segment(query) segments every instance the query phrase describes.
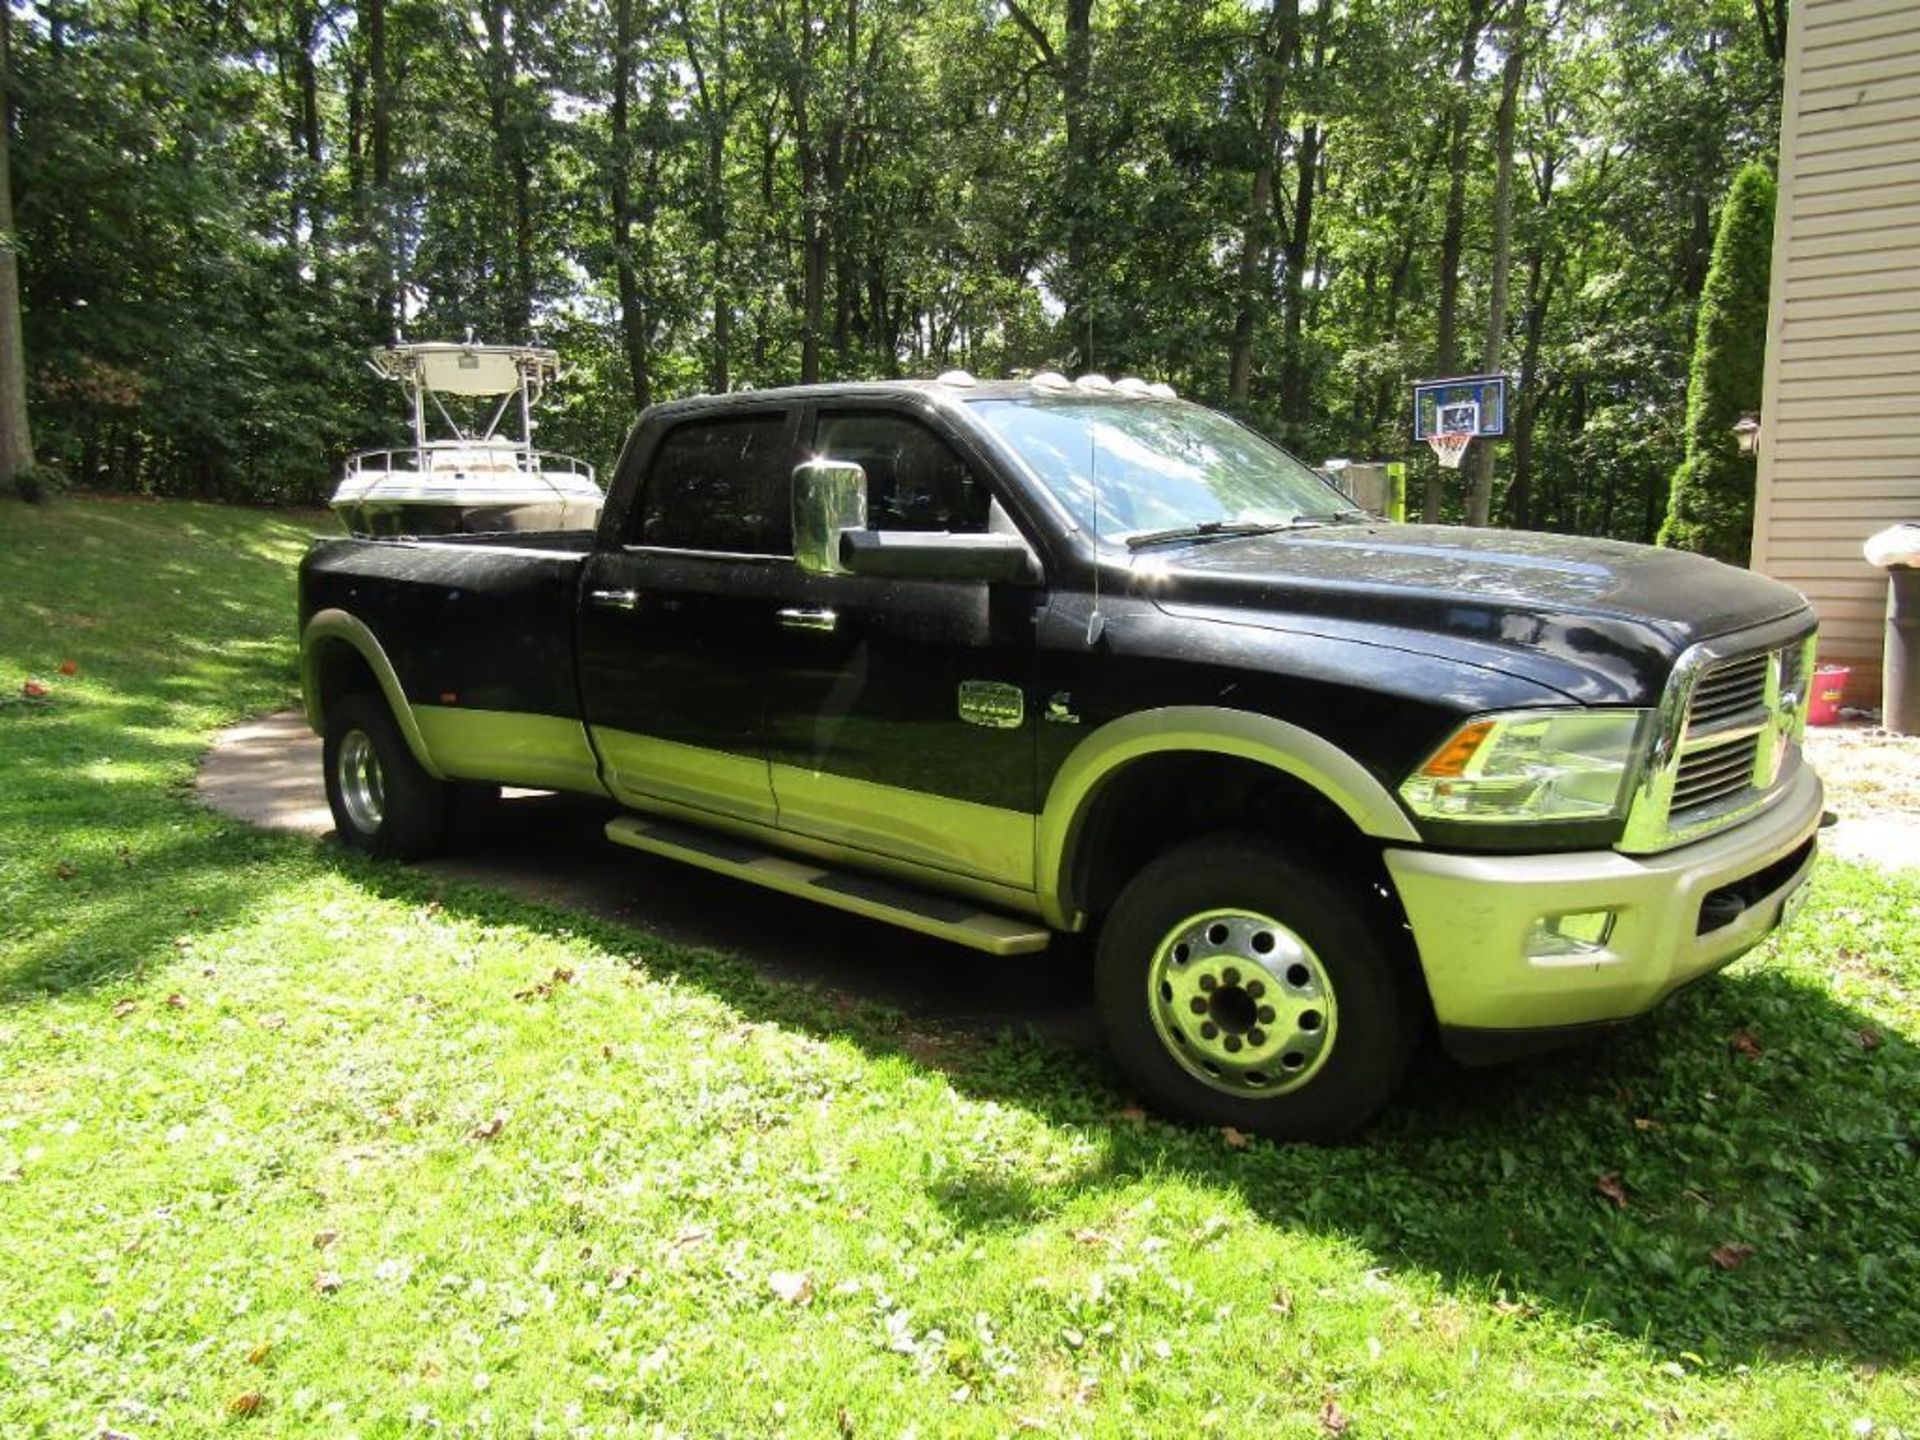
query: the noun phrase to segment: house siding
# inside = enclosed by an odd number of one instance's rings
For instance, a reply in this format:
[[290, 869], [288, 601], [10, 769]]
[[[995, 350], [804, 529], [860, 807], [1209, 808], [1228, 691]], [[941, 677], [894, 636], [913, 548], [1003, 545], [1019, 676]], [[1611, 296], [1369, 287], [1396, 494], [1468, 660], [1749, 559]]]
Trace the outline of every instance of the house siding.
[[1821, 658], [1857, 671], [1850, 699], [1877, 704], [1886, 585], [1884, 574], [1865, 562], [1860, 549], [1869, 535], [1899, 520], [1920, 520], [1920, 8], [1911, 0], [1796, 0], [1790, 20], [1759, 472], [1752, 557], [1756, 569], [1801, 588], [1821, 615]]

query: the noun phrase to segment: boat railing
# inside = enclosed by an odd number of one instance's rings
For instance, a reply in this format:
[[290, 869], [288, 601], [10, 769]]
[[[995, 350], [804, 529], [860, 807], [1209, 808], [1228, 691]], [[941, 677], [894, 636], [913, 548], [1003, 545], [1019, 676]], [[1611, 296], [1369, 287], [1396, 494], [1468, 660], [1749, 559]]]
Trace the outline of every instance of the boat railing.
[[350, 455], [345, 466], [348, 480], [369, 479], [382, 475], [455, 478], [479, 473], [516, 473], [537, 478], [582, 478], [597, 485], [594, 466], [569, 454], [484, 442], [443, 442], [434, 444], [365, 451]]

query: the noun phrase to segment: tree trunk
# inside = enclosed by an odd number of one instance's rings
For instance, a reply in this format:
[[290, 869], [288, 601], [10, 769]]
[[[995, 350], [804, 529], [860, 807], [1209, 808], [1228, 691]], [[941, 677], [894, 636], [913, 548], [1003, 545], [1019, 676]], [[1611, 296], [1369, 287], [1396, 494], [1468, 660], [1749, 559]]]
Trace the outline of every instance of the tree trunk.
[[373, 292], [374, 328], [382, 343], [397, 336], [399, 319], [398, 280], [399, 261], [392, 191], [391, 95], [385, 30], [386, 0], [362, 0], [361, 22], [367, 37], [371, 116], [370, 121], [372, 247], [375, 253], [377, 270]]
[[1238, 270], [1239, 300], [1229, 355], [1228, 402], [1235, 406], [1245, 405], [1250, 393], [1255, 331], [1272, 244], [1274, 191], [1282, 134], [1280, 121], [1288, 77], [1297, 49], [1299, 0], [1274, 0], [1263, 38], [1263, 73], [1255, 168], [1252, 178]]
[[[1525, 62], [1525, 0], [1511, 0], [1507, 21], [1508, 44], [1503, 73], [1501, 98], [1496, 120], [1496, 176], [1493, 200], [1493, 251], [1489, 282], [1489, 315], [1482, 356], [1482, 374], [1500, 373], [1506, 328], [1511, 264], [1512, 202], [1516, 115]], [[1468, 525], [1485, 526], [1490, 518], [1495, 452], [1490, 440], [1475, 445], [1468, 508]]]
[[814, 14], [809, 0], [801, 5], [798, 62], [789, 67], [787, 88], [794, 129], [796, 160], [801, 186], [802, 300], [802, 350], [800, 383], [816, 383], [819, 378], [824, 296], [831, 239], [826, 217], [825, 158], [814, 129], [809, 92], [814, 69]]
[[1069, 280], [1065, 317], [1071, 344], [1080, 346], [1080, 369], [1091, 370], [1095, 365], [1094, 302], [1091, 269], [1091, 236], [1100, 219], [1094, 188], [1097, 167], [1087, 111], [1091, 62], [1091, 19], [1094, 0], [1067, 0], [1065, 41], [1061, 78], [1068, 159], [1065, 192], [1067, 228], [1066, 239]]
[[1310, 251], [1312, 221], [1323, 132], [1317, 124], [1305, 127], [1296, 154], [1297, 177], [1292, 226], [1283, 247], [1283, 325], [1281, 381], [1281, 413], [1287, 441], [1297, 441], [1309, 415], [1304, 340], [1306, 294], [1305, 279]]
[[632, 159], [629, 116], [633, 83], [633, 0], [614, 0], [615, 36], [612, 91], [609, 118], [611, 152], [608, 177], [614, 251], [623, 343], [636, 410], [644, 410], [652, 401], [647, 329], [648, 321], [633, 250], [633, 213], [630, 182]]
[[11, 6], [0, 6], [0, 485], [10, 485], [17, 474], [35, 463], [26, 398], [26, 366], [20, 304], [16, 233], [14, 227], [10, 171], [10, 155], [13, 114], [11, 72]]
[[[1440, 286], [1435, 376], [1444, 377], [1455, 374], [1458, 364], [1457, 322], [1461, 259], [1464, 247], [1466, 182], [1470, 154], [1469, 131], [1471, 91], [1480, 36], [1485, 24], [1485, 0], [1470, 0], [1455, 73], [1456, 94], [1452, 97], [1448, 125], [1448, 184], [1440, 257]], [[1437, 466], [1427, 474], [1422, 516], [1428, 524], [1440, 519], [1445, 474]]]

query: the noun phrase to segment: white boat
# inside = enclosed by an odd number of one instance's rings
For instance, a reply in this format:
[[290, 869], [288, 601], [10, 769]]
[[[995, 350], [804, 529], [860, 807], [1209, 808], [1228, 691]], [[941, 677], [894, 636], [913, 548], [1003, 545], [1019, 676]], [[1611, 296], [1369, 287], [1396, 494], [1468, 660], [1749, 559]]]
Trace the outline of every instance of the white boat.
[[[370, 369], [404, 386], [411, 402], [415, 439], [411, 448], [366, 451], [352, 456], [330, 504], [354, 535], [409, 536], [516, 531], [589, 529], [596, 525], [604, 499], [591, 465], [570, 456], [533, 448], [534, 411], [546, 386], [559, 377], [559, 360], [555, 351], [531, 347], [482, 345], [469, 342], [401, 344], [374, 350]], [[517, 413], [520, 433], [517, 438], [500, 428]], [[483, 424], [462, 418], [467, 410], [490, 415]], [[445, 431], [436, 436], [435, 416]]]

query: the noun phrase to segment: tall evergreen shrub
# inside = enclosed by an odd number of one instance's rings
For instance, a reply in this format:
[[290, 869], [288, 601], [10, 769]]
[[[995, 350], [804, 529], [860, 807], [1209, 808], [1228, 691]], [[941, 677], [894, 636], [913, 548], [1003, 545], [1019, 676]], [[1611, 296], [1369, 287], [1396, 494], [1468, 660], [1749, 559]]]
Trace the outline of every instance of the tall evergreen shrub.
[[1667, 517], [1659, 534], [1659, 544], [1702, 554], [1743, 566], [1749, 559], [1757, 461], [1740, 453], [1732, 429], [1743, 413], [1759, 411], [1767, 334], [1769, 277], [1776, 185], [1770, 169], [1756, 161], [1739, 171], [1723, 208], [1698, 311], [1688, 394], [1685, 458], [1672, 477]]

